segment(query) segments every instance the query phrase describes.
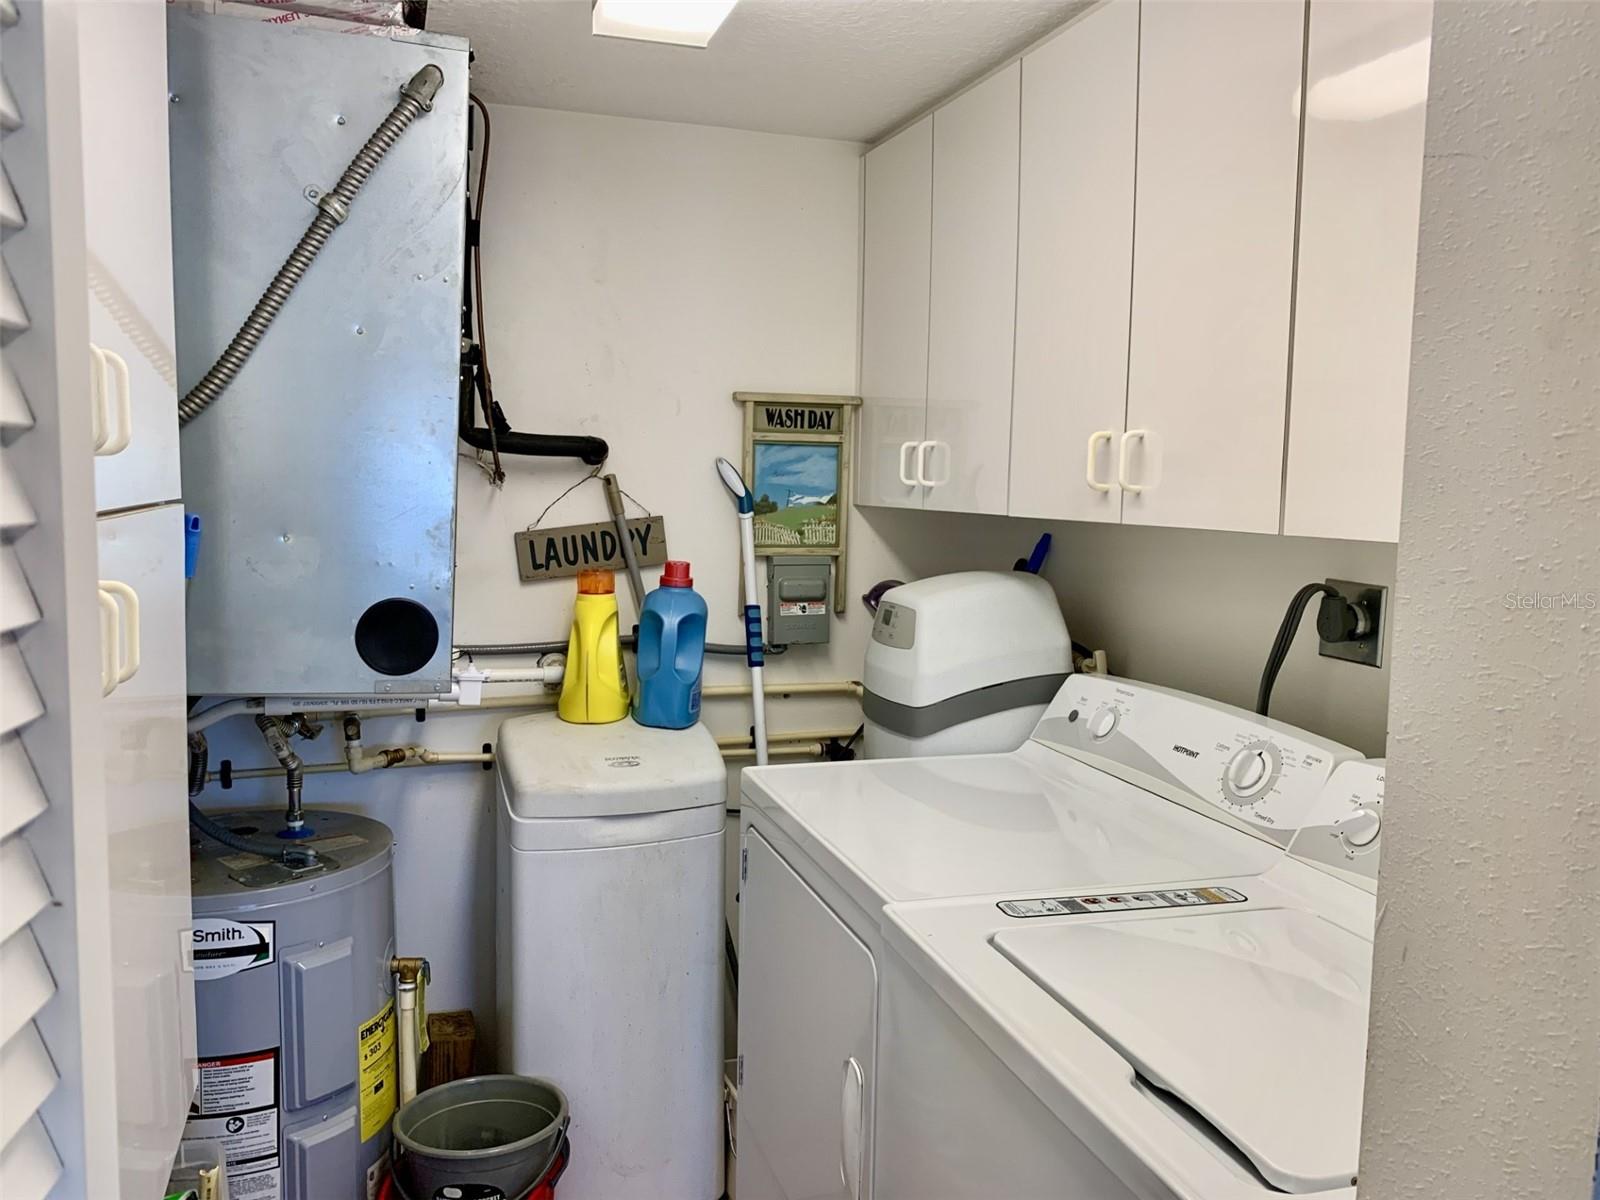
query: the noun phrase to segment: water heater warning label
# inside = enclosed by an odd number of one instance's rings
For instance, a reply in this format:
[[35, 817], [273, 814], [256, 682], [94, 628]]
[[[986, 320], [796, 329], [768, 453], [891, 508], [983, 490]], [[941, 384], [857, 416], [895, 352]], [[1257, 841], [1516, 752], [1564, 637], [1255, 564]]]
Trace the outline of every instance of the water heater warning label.
[[396, 1063], [396, 1014], [392, 998], [374, 1017], [358, 1028], [359, 1096], [361, 1139], [364, 1143], [385, 1128], [397, 1108]]
[[279, 1049], [272, 1048], [250, 1053], [203, 1060], [199, 1063], [199, 1084], [184, 1131], [185, 1140], [206, 1140], [221, 1143], [226, 1164], [230, 1195], [237, 1200], [279, 1200], [281, 1192], [281, 1170], [279, 1153], [279, 1115], [277, 1087]]

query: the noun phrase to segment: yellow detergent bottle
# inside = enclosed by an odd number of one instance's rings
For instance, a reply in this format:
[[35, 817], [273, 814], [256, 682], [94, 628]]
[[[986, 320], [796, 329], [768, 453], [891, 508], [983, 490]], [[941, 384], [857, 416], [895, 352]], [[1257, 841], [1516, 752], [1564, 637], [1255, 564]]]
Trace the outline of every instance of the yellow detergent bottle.
[[578, 592], [558, 708], [559, 718], [572, 723], [598, 724], [619, 721], [630, 713], [627, 680], [618, 637], [618, 612], [613, 571], [596, 569], [579, 572]]

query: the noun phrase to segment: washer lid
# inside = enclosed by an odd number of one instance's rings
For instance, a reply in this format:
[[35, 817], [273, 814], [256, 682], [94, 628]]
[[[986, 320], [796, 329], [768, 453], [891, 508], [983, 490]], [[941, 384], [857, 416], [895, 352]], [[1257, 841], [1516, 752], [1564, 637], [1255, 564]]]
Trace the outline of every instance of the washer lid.
[[866, 904], [967, 895], [1161, 883], [1260, 874], [1283, 856], [1273, 847], [1063, 755], [1032, 745], [1012, 754], [865, 761], [840, 764], [799, 764], [745, 770], [743, 794], [822, 861], [833, 858], [881, 899]]
[[604, 725], [573, 724], [549, 712], [510, 719], [501, 725], [496, 752], [502, 794], [513, 817], [523, 820], [653, 814], [726, 803], [726, 769], [715, 740], [702, 724], [680, 731], [643, 726], [628, 718]]
[[1289, 1192], [1303, 1193], [1350, 1186], [1356, 1175], [1371, 975], [1371, 943], [1318, 916], [1298, 910], [1273, 908], [1050, 925], [1001, 932], [992, 939], [995, 948], [1115, 1048], [1146, 1080], [1184, 1100], [1239, 1150], [1270, 1184]]

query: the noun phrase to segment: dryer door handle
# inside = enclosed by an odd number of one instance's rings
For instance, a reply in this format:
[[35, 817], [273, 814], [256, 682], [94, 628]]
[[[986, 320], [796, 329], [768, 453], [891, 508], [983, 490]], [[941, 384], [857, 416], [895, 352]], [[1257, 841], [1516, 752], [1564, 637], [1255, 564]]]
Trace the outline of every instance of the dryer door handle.
[[865, 1084], [863, 1068], [853, 1056], [844, 1060], [841, 1105], [840, 1173], [846, 1200], [860, 1200], [865, 1117]]

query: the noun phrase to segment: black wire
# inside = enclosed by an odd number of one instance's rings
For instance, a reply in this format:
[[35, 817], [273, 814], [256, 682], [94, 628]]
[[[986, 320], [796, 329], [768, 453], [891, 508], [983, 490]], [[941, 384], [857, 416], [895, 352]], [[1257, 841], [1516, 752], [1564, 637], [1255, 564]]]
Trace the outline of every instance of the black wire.
[[482, 216], [491, 137], [490, 117], [486, 105], [474, 94], [469, 94], [469, 100], [482, 122], [482, 140], [478, 151], [479, 163], [477, 186], [471, 201], [471, 215], [474, 228], [468, 255], [471, 272], [471, 292], [475, 314], [475, 331], [478, 348], [478, 380], [481, 405], [489, 429], [494, 482], [499, 485], [505, 478], [498, 446], [492, 378], [487, 353], [481, 258]]
[[1267, 715], [1275, 682], [1289, 651], [1307, 605], [1312, 597], [1320, 594], [1339, 595], [1335, 588], [1323, 583], [1310, 583], [1300, 588], [1291, 600], [1276, 635], [1261, 677], [1255, 710], [1258, 715]]

